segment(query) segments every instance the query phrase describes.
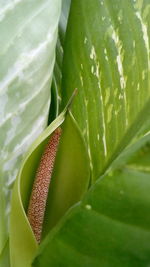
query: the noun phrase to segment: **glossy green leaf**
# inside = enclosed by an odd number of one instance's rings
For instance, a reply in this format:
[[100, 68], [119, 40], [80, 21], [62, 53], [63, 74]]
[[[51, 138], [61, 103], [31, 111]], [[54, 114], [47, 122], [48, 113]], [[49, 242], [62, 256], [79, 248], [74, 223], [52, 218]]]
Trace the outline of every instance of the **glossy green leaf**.
[[[32, 146], [26, 157], [25, 161], [22, 165], [13, 191], [11, 211], [10, 242], [11, 266], [14, 267], [29, 267], [37, 249], [37, 243], [34, 236], [25, 213], [27, 209], [35, 175], [42, 153], [51, 133], [62, 124], [62, 134], [60, 143], [56, 158], [56, 163], [54, 167], [54, 172], [52, 178], [52, 183], [50, 184], [50, 188], [43, 228], [43, 235], [45, 236], [50, 230], [52, 226], [56, 224], [60, 217], [64, 215], [68, 208], [81, 199], [87, 189], [89, 181], [89, 168], [87, 151], [79, 130], [72, 117], [68, 114], [64, 123], [65, 115], [66, 109], [43, 133]], [[17, 223], [17, 231], [16, 228], [16, 221]]]
[[[145, 267], [150, 265], [150, 215], [149, 211], [150, 201], [150, 172], [140, 171], [136, 168], [132, 169], [130, 165], [107, 175], [102, 179], [99, 179], [87, 194], [84, 200], [78, 205], [70, 210], [60, 223], [49, 235], [45, 241], [41, 246], [35, 259], [33, 265], [34, 267], [63, 266], [67, 267], [72, 266], [78, 267], [83, 266], [88, 267], [92, 266], [97, 267], [102, 266], [121, 267]], [[143, 162], [147, 157], [147, 152], [140, 156]], [[140, 164], [136, 162], [137, 166]], [[150, 156], [150, 150], [148, 150]]]
[[19, 169], [22, 156], [32, 142], [42, 131], [46, 127], [50, 103], [50, 86], [55, 58], [55, 47], [56, 43], [58, 22], [60, 13], [61, 4], [61, 0], [48, 0], [44, 1], [34, 0], [9, 0], [0, 2], [0, 92], [0, 157], [1, 161], [0, 168], [0, 183], [1, 187], [0, 200], [0, 254], [8, 237], [8, 224], [9, 204], [11, 187]]
[[73, 89], [78, 87], [79, 96], [73, 105], [72, 112], [86, 140], [89, 150], [89, 156], [91, 160], [91, 167], [93, 175], [93, 179], [97, 179], [107, 168], [126, 146], [130, 144], [133, 138], [137, 136], [148, 120], [147, 132], [149, 130], [150, 116], [150, 35], [150, 14], [149, 1], [119, 0], [112, 1], [108, 0], [80, 0], [82, 1], [74, 0], [72, 2], [66, 37], [64, 62], [63, 67], [63, 78], [62, 87], [63, 107]]

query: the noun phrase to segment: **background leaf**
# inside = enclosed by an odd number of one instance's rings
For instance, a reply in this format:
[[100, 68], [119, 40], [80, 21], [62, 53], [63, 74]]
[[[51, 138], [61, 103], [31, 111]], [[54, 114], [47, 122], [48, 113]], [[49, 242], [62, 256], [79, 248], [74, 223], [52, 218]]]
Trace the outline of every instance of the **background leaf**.
[[[144, 267], [150, 265], [150, 217], [149, 213], [150, 197], [149, 193], [150, 187], [150, 173], [146, 168], [141, 171], [137, 170], [140, 162], [136, 161], [137, 168], [132, 169], [129, 163], [125, 166], [117, 170], [106, 175], [103, 179], [99, 179], [89, 192], [83, 201], [77, 206], [71, 209], [65, 218], [61, 222], [49, 235], [43, 243], [33, 264], [34, 267], [51, 266], [85, 266], [111, 266], [117, 267], [121, 266]], [[142, 162], [145, 162], [148, 154], [150, 154], [149, 146], [143, 150], [138, 152], [141, 156]], [[129, 161], [135, 160], [135, 158]]]
[[141, 130], [148, 120], [147, 131], [149, 131], [150, 79], [150, 51], [149, 53], [150, 39], [150, 10], [148, 1], [120, 0], [113, 1], [93, 0], [82, 1], [73, 0], [72, 2], [70, 15], [66, 37], [63, 71], [62, 93], [64, 106], [71, 91], [78, 87], [79, 94], [78, 101], [74, 102], [72, 110], [74, 116], [80, 127], [89, 148], [89, 155], [91, 162], [91, 168], [93, 175], [93, 179], [97, 179], [107, 168], [111, 163], [138, 134], [142, 135]]
[[61, 15], [60, 18], [58, 32], [58, 37], [56, 49], [56, 58], [53, 76], [52, 89], [52, 101], [50, 110], [49, 121], [50, 122], [54, 119], [55, 119], [59, 112], [61, 100], [61, 92], [62, 72], [62, 66], [64, 50], [64, 45], [66, 30], [70, 8], [71, 0], [63, 0], [62, 3]]
[[46, 125], [50, 103], [50, 86], [55, 56], [55, 47], [57, 35], [57, 29], [60, 12], [61, 0], [54, 1], [48, 0], [42, 2], [38, 0], [18, 0], [10, 1], [1, 1], [0, 6], [0, 42], [1, 46], [0, 53], [0, 130], [1, 134], [0, 139], [0, 156], [1, 160], [0, 173], [0, 183], [1, 187], [0, 202], [0, 214], [1, 218], [0, 223], [0, 254], [3, 249], [5, 243], [8, 238], [7, 225], [9, 210], [9, 202], [11, 187], [16, 176], [24, 153], [32, 142], [41, 132]]

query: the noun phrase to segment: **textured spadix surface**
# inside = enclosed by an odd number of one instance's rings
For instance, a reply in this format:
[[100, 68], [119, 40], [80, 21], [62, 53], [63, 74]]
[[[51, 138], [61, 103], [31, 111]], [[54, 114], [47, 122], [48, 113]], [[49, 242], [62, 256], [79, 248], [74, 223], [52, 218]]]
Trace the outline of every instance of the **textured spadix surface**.
[[45, 148], [42, 156], [37, 170], [36, 175], [32, 189], [32, 193], [30, 199], [27, 215], [28, 218], [31, 226], [36, 238], [37, 242], [39, 243], [41, 239], [42, 229], [44, 219], [44, 215], [45, 211], [49, 188], [55, 160], [61, 134], [61, 129], [59, 126], [54, 132]]
[[55, 56], [55, 47], [57, 35], [57, 30], [61, 1], [57, 0], [54, 1], [50, 0], [43, 1], [37, 0], [9, 0], [0, 2], [0, 161], [1, 159], [0, 171], [0, 254], [7, 239], [7, 219], [9, 211], [9, 198], [11, 185], [15, 179], [22, 156], [32, 142], [43, 129], [46, 125], [48, 112], [50, 103], [50, 85]]

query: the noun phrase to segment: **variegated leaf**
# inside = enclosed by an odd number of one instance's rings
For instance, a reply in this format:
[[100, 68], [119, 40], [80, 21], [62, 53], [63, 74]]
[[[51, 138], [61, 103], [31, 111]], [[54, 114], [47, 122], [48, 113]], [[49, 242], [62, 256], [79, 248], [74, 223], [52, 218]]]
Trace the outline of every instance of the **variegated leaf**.
[[73, 114], [77, 121], [82, 131], [89, 148], [89, 156], [91, 160], [91, 169], [94, 177], [96, 178], [105, 171], [107, 167], [132, 140], [142, 128], [149, 119], [150, 115], [149, 107], [150, 105], [150, 3], [146, 0], [117, 0], [113, 1], [107, 0], [90, 0], [84, 1], [72, 0], [71, 12], [65, 46], [65, 54], [63, 70], [63, 84], [62, 88], [63, 102], [63, 107], [74, 88], [78, 88], [78, 98], [73, 105]]
[[44, 1], [36, 0], [11, 0], [3, 1], [0, 2], [0, 157], [1, 161], [0, 170], [0, 219], [0, 253], [7, 239], [7, 224], [9, 209], [9, 202], [11, 186], [15, 178], [19, 168], [22, 156], [32, 142], [40, 133], [46, 125], [50, 103], [50, 87], [55, 56], [55, 47], [57, 35], [57, 29], [60, 12], [61, 0], [48, 0]]

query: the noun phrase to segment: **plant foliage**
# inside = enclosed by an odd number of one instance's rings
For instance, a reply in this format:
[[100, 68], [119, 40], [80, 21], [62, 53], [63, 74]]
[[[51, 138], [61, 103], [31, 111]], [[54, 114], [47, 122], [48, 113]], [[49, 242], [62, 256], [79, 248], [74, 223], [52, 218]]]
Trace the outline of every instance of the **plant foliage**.
[[[1, 44], [0, 59], [1, 64], [0, 75], [0, 146], [1, 163], [0, 176], [0, 265], [10, 267], [86, 266], [104, 266], [118, 267], [122, 266], [143, 267], [150, 266], [150, 218], [149, 214], [150, 198], [149, 194], [150, 188], [150, 75], [150, 5], [149, 0], [64, 0], [61, 8], [61, 0], [47, 0], [43, 3], [38, 0], [19, 0], [9, 1], [0, 4], [0, 40]], [[49, 137], [59, 125], [62, 129], [62, 135], [55, 163], [47, 202], [42, 235], [42, 242], [38, 246], [27, 218], [26, 213], [36, 171], [42, 154]], [[8, 224], [11, 188], [17, 174], [12, 196], [10, 230], [8, 236]], [[76, 88], [77, 94], [72, 101], [70, 97]], [[48, 113], [50, 125], [43, 131], [47, 123]], [[30, 149], [23, 155], [32, 142]]]

